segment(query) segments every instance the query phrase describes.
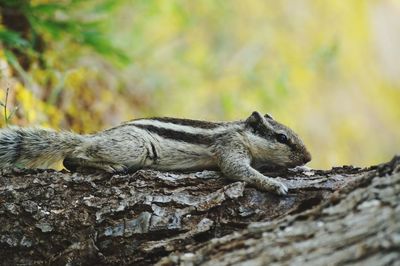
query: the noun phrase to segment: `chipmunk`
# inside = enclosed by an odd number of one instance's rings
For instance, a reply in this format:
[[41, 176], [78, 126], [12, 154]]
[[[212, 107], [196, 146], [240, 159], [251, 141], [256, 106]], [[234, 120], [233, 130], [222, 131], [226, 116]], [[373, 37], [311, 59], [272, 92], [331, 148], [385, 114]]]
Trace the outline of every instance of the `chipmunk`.
[[259, 112], [253, 112], [247, 119], [233, 122], [212, 122], [164, 117], [132, 120], [115, 127], [91, 135], [81, 135], [64, 131], [60, 132], [46, 129], [36, 128], [9, 127], [0, 130], [0, 168], [12, 167], [17, 165], [25, 167], [45, 167], [62, 160], [65, 167], [73, 171], [80, 167], [100, 169], [111, 173], [115, 173], [143, 169], [152, 169], [166, 171], [184, 171], [209, 170], [219, 169], [227, 178], [244, 181], [253, 185], [260, 189], [273, 192], [282, 195], [287, 194], [288, 189], [284, 184], [262, 174], [257, 169], [264, 167], [280, 167], [289, 168], [305, 164], [311, 160], [311, 156], [302, 141], [292, 130], [276, 121], [269, 115], [262, 116]]

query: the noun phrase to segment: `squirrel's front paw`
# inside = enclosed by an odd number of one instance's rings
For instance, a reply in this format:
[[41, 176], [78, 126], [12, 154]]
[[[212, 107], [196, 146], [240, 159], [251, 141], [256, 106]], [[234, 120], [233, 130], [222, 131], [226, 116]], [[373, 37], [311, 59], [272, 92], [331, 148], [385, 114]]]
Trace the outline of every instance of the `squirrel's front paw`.
[[287, 186], [280, 182], [272, 179], [270, 178], [266, 178], [264, 181], [263, 179], [261, 183], [260, 181], [260, 185], [261, 189], [273, 192], [279, 195], [285, 195], [288, 193], [288, 189]]
[[276, 182], [273, 186], [275, 192], [280, 195], [286, 195], [288, 192], [288, 190], [287, 186], [280, 182], [274, 181]]

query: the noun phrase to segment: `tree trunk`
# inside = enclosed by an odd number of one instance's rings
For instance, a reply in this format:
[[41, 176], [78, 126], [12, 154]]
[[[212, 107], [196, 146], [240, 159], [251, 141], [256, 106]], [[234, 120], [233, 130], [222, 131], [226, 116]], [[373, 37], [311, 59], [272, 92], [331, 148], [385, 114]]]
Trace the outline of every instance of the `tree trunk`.
[[176, 265], [305, 265], [400, 265], [400, 157], [396, 157], [388, 163], [363, 169], [349, 166], [336, 168], [328, 171], [314, 170], [301, 170], [276, 173], [289, 188], [288, 196], [279, 196], [260, 191], [241, 182], [233, 182], [223, 178], [218, 172], [206, 171], [195, 173], [166, 173], [148, 170], [142, 170], [126, 175], [110, 175], [102, 173], [83, 174], [42, 170], [14, 170], [0, 174], [0, 263], [4, 265], [28, 264], [85, 265], [89, 264]]

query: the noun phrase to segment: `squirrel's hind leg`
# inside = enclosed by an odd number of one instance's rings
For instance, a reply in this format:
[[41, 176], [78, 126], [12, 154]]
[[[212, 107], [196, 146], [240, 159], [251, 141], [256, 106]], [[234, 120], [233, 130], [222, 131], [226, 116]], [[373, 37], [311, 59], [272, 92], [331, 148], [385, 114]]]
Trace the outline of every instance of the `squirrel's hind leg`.
[[63, 162], [64, 166], [69, 170], [73, 171], [90, 170], [97, 169], [112, 173], [118, 173], [132, 171], [131, 169], [139, 169], [143, 167], [147, 157], [149, 148], [146, 148], [144, 141], [141, 141], [134, 136], [129, 134], [115, 134], [113, 135], [99, 135], [93, 137], [76, 151], [76, 153], [66, 157]]
[[68, 158], [68, 157], [63, 160], [63, 164], [66, 169], [73, 172], [85, 172], [93, 170], [100, 170], [105, 171], [109, 173], [124, 173], [128, 171], [128, 167], [122, 164], [111, 163], [107, 162], [95, 162], [84, 159], [76, 158]]

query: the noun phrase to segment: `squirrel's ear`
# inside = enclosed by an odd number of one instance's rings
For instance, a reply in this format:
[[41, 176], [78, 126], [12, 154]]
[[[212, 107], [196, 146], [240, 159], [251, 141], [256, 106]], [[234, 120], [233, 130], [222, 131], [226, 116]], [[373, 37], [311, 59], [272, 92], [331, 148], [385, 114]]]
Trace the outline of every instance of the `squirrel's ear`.
[[257, 124], [262, 123], [263, 119], [262, 115], [259, 112], [255, 111], [246, 119], [246, 124], [253, 125]]
[[268, 119], [274, 120], [274, 118], [268, 113], [263, 116]]

